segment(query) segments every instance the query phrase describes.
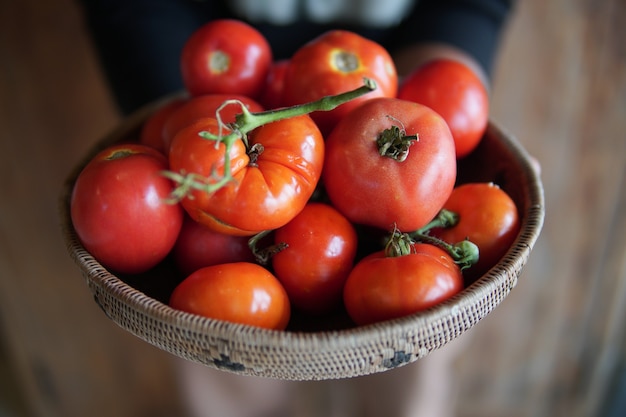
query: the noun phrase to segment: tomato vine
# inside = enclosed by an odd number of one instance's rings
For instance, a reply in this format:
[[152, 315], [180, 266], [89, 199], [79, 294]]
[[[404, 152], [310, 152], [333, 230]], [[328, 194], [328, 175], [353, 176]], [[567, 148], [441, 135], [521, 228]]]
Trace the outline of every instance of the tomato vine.
[[[187, 197], [192, 190], [198, 190], [212, 193], [222, 188], [234, 180], [231, 171], [230, 151], [235, 143], [240, 140], [244, 142], [246, 148], [250, 151], [247, 141], [248, 133], [266, 124], [308, 114], [317, 111], [330, 111], [347, 102], [375, 90], [377, 86], [374, 80], [365, 78], [362, 86], [346, 92], [326, 97], [310, 102], [293, 106], [261, 112], [250, 112], [242, 103], [241, 108], [242, 112], [235, 117], [235, 122], [228, 124], [223, 123], [219, 115], [219, 110], [215, 113], [221, 130], [217, 135], [204, 131], [199, 133], [201, 137], [219, 144], [224, 144], [224, 173], [221, 177], [214, 173], [208, 180], [204, 176], [193, 173], [181, 173], [170, 171], [164, 171], [164, 175], [177, 184], [175, 188], [170, 195], [168, 202], [176, 203]], [[224, 103], [220, 108], [238, 102], [230, 100]], [[230, 131], [224, 135], [223, 130]]]

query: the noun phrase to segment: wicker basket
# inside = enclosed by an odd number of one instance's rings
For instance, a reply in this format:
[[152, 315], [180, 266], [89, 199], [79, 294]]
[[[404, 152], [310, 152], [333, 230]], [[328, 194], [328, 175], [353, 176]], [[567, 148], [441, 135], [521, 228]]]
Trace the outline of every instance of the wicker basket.
[[499, 263], [469, 287], [453, 298], [429, 310], [402, 318], [366, 326], [324, 331], [273, 331], [205, 318], [172, 309], [157, 297], [139, 289], [133, 282], [112, 274], [93, 258], [80, 243], [72, 226], [69, 213], [69, 201], [72, 185], [79, 171], [95, 152], [112, 143], [136, 135], [141, 124], [159, 102], [136, 113], [98, 144], [70, 176], [62, 192], [60, 207], [63, 232], [69, 253], [79, 267], [97, 303], [108, 317], [124, 329], [155, 346], [185, 359], [235, 373], [289, 380], [318, 380], [354, 377], [388, 370], [420, 359], [466, 332], [498, 306], [515, 286], [543, 224], [544, 204], [542, 184], [525, 151], [512, 136], [491, 121], [480, 147], [459, 163], [459, 182], [492, 181], [508, 192], [517, 204], [522, 219], [520, 232], [513, 245]]

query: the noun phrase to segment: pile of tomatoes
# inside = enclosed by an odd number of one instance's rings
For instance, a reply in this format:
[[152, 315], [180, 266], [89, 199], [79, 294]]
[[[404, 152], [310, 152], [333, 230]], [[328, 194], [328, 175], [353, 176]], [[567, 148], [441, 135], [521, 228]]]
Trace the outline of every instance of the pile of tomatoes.
[[76, 179], [71, 198], [71, 218], [78, 237], [88, 251], [104, 266], [119, 274], [141, 275], [172, 258], [181, 277], [168, 299], [171, 307], [217, 319], [278, 330], [287, 329], [295, 314], [322, 317], [344, 310], [353, 324], [361, 325], [414, 313], [446, 300], [495, 264], [511, 245], [520, 227], [515, 203], [494, 183], [457, 184], [457, 160], [472, 152], [486, 131], [488, 112], [488, 96], [480, 80], [461, 62], [437, 60], [421, 67], [400, 83], [390, 54], [378, 44], [349, 31], [332, 30], [302, 46], [289, 60], [275, 61], [268, 41], [252, 27], [237, 20], [218, 20], [205, 24], [190, 37], [181, 54], [181, 73], [187, 93], [165, 102], [144, 122], [137, 138], [111, 145], [91, 159]]

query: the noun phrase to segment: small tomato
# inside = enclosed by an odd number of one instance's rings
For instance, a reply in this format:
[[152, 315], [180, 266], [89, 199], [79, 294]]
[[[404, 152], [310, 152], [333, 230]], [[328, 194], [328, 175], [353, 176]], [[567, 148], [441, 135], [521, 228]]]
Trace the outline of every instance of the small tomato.
[[457, 158], [461, 158], [467, 155], [476, 148], [487, 128], [489, 113], [489, 99], [487, 91], [481, 80], [469, 67], [458, 61], [446, 59], [437, 59], [429, 62], [419, 67], [404, 79], [399, 89], [398, 98], [421, 103], [431, 108], [441, 115], [450, 127], [455, 143]]
[[436, 228], [431, 230], [430, 234], [452, 244], [468, 239], [479, 247], [479, 261], [470, 268], [464, 271], [470, 282], [479, 277], [498, 262], [511, 246], [520, 229], [520, 221], [518, 211], [514, 202], [506, 192], [493, 183], [468, 183], [455, 187], [443, 208], [458, 214], [458, 224], [449, 228]]
[[215, 319], [270, 329], [282, 330], [287, 327], [290, 317], [290, 306], [288, 296], [280, 283], [268, 270], [256, 264], [243, 262], [210, 266], [199, 269], [183, 280], [173, 291], [169, 303], [172, 308]]
[[346, 114], [363, 102], [375, 97], [396, 97], [398, 80], [394, 62], [388, 52], [379, 44], [350, 31], [340, 30], [331, 30], [314, 39], [297, 50], [291, 58], [285, 74], [284, 87], [284, 97], [285, 105], [294, 105], [317, 100], [323, 97], [341, 93], [354, 89], [363, 84], [363, 78], [373, 79], [377, 85], [376, 90], [342, 105], [330, 111], [312, 113], [312, 117], [320, 127], [324, 135], [328, 134], [332, 129]]
[[354, 268], [347, 279], [344, 290], [344, 301], [347, 312], [356, 324], [362, 325], [405, 316], [430, 308], [452, 297], [463, 289], [463, 279], [461, 271], [447, 252], [431, 244], [419, 243], [413, 245], [410, 255], [388, 256], [385, 251], [379, 251], [361, 260]]
[[263, 87], [272, 59], [272, 53], [271, 48], [267, 40], [260, 32], [250, 25], [242, 21], [231, 19], [218, 19], [209, 22], [197, 29], [188, 39], [183, 48], [181, 56], [181, 72], [184, 85], [191, 95], [197, 95], [213, 93], [240, 94], [253, 98], [257, 97]]
[[355, 229], [345, 217], [330, 205], [319, 203], [309, 203], [295, 218], [275, 232], [275, 244], [286, 244], [286, 248], [274, 255], [271, 260], [275, 275], [283, 284], [290, 298], [292, 306], [308, 313], [317, 314], [328, 312], [340, 306], [344, 283], [353, 265], [357, 247], [357, 238]]

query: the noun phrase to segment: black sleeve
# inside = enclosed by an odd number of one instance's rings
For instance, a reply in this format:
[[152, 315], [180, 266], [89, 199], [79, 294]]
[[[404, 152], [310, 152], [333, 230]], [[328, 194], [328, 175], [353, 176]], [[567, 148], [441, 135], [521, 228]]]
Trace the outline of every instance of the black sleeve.
[[145, 104], [162, 96], [182, 89], [182, 82], [179, 65], [181, 48], [193, 31], [207, 21], [216, 18], [223, 17], [226, 12], [220, 2], [207, 1], [155, 0], [79, 0], [87, 28], [94, 45], [100, 64], [118, 107], [122, 114], [128, 114]]
[[439, 42], [452, 45], [466, 52], [475, 58], [482, 66], [487, 74], [491, 73], [494, 57], [497, 51], [502, 30], [514, 7], [515, 0], [420, 0], [398, 30], [396, 37], [398, 46], [404, 46], [418, 42]]
[[[234, 17], [226, 2], [219, 1], [171, 0], [78, 0], [82, 8], [85, 20], [106, 79], [121, 112], [126, 115], [148, 102], [183, 88], [179, 63], [180, 53], [185, 42], [195, 29], [208, 21], [219, 18]], [[489, 74], [497, 47], [501, 30], [510, 12], [514, 0], [418, 0], [412, 12], [390, 36], [388, 32], [363, 28], [349, 28], [379, 41], [393, 53], [393, 48], [422, 41], [436, 41], [451, 44], [469, 53], [478, 60]], [[280, 27], [260, 27], [272, 45], [277, 57], [289, 56], [297, 46], [329, 28], [301, 22], [292, 26]]]

